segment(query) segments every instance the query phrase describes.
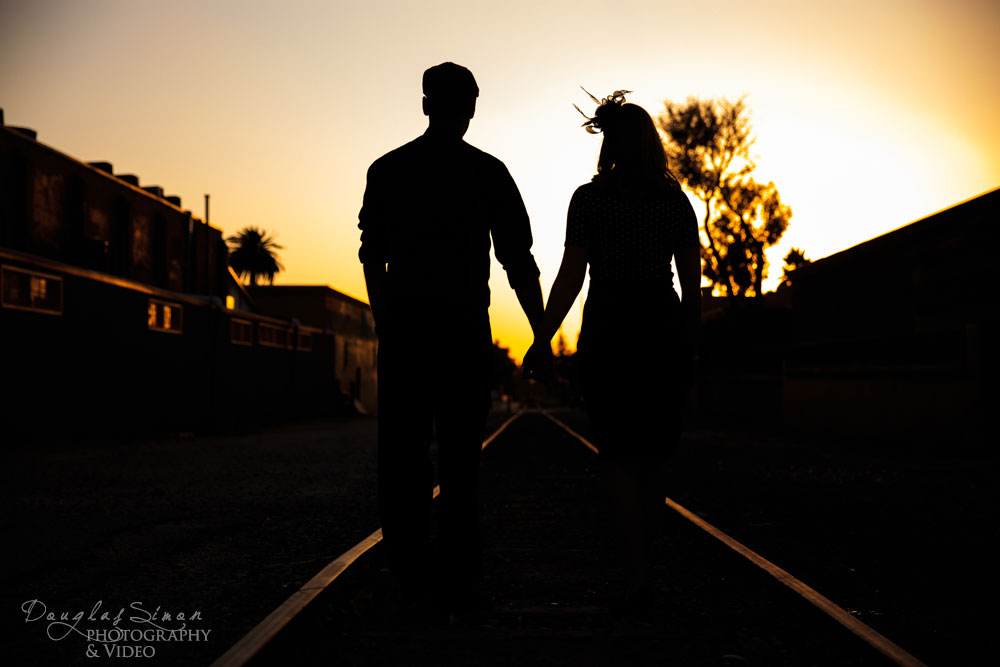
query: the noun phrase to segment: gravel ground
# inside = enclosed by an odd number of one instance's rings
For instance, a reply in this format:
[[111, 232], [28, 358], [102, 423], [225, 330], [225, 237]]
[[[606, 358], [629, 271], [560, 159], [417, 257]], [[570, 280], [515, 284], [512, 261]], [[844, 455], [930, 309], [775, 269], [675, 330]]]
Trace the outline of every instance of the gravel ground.
[[[151, 625], [128, 622], [128, 616], [145, 616], [128, 607], [136, 601], [149, 611], [201, 613], [201, 618], [187, 627], [210, 630], [207, 640], [155, 644], [156, 656], [143, 664], [208, 664], [324, 565], [379, 526], [375, 505], [375, 420], [357, 419], [292, 425], [249, 436], [83, 443], [6, 443], [5, 490], [13, 496], [5, 505], [4, 598], [10, 641], [6, 647], [4, 664], [94, 664], [85, 655], [88, 642], [74, 633], [58, 642], [48, 639], [45, 619], [27, 622], [21, 603], [37, 599], [51, 612], [89, 612], [99, 600], [102, 612], [127, 609], [121, 627], [150, 629]], [[89, 623], [90, 627], [112, 627], [107, 623]]]
[[[58, 642], [46, 637], [47, 620], [27, 621], [21, 604], [38, 598], [50, 612], [89, 612], [98, 601], [112, 614], [138, 600], [148, 611], [202, 613], [187, 627], [211, 630], [207, 641], [161, 642], [147, 664], [208, 664], [328, 562], [378, 527], [374, 500], [375, 420], [357, 419], [291, 425], [249, 436], [82, 443], [4, 443], [7, 459], [4, 471], [5, 509], [4, 596], [9, 628], [4, 664], [95, 664], [85, 653], [87, 641], [73, 634]], [[930, 664], [978, 664], [989, 652], [994, 615], [979, 610], [996, 585], [994, 540], [997, 532], [996, 454], [783, 436], [766, 437], [698, 431], [686, 436], [675, 462], [672, 497], [815, 588]], [[717, 587], [722, 568], [740, 567], [680, 521], [667, 520], [677, 538], [676, 557], [661, 564], [662, 576], [688, 582], [684, 599], [707, 614], [693, 635], [728, 640], [712, 632], [736, 628], [749, 609], [739, 600], [770, 597], [773, 584], [741, 581], [739, 592]], [[583, 575], [568, 561], [543, 577], [524, 582], [520, 599], [522, 625], [546, 585], [560, 588]], [[781, 635], [747, 628], [741, 651], [783, 655], [781, 664], [795, 665]], [[586, 417], [565, 411], [559, 417], [586, 435]], [[573, 617], [566, 617], [566, 631], [551, 641], [573, 643]], [[500, 530], [491, 535], [496, 545], [513, 544], [517, 538]], [[378, 568], [361, 563], [352, 577], [378, 576]], [[511, 497], [510, 504], [547, 502], [546, 494], [529, 499]], [[518, 558], [498, 547], [490, 558]]]
[[[769, 436], [701, 431], [687, 432], [673, 464], [671, 497], [829, 598], [919, 658], [932, 665], [993, 664], [996, 656], [992, 640], [997, 614], [987, 607], [998, 584], [996, 539], [1000, 536], [1000, 490], [995, 483], [1000, 469], [997, 451], [958, 449], [945, 444], [915, 447], [900, 441], [850, 441], [831, 437], [775, 434]], [[565, 421], [585, 434], [588, 428], [584, 416], [566, 412]]]
[[453, 624], [422, 611], [401, 607], [379, 568], [385, 564], [378, 546], [300, 616], [250, 664], [254, 667], [285, 665], [685, 665], [758, 665], [772, 667], [866, 665], [887, 664], [878, 654], [785, 589], [675, 515], [665, 515], [667, 537], [658, 546], [654, 579], [670, 595], [646, 622], [610, 615], [607, 603], [620, 581], [605, 543], [603, 496], [596, 457], [540, 414], [522, 416], [486, 450], [482, 478], [486, 590], [496, 601], [480, 623]]

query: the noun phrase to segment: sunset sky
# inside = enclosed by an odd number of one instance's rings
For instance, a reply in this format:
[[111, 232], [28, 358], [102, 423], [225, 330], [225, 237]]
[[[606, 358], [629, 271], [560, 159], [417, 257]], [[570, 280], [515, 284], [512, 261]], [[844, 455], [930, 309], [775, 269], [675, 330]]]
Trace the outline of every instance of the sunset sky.
[[[482, 93], [467, 141], [505, 161], [521, 190], [532, 221], [544, 292], [549, 290], [561, 257], [566, 210], [572, 191], [593, 175], [600, 138], [584, 133], [572, 104], [591, 107], [580, 85], [600, 96], [624, 87], [655, 117], [665, 98], [747, 95], [756, 137], [757, 180], [772, 180], [795, 215], [781, 244], [769, 254], [771, 288], [781, 274], [781, 258], [793, 244], [815, 260], [1000, 186], [1000, 4], [994, 0], [789, 2], [494, 1], [414, 2], [379, 0], [360, 2], [83, 0], [72, 2], [0, 0], [0, 102], [7, 124], [34, 127], [41, 142], [85, 161], [110, 161], [117, 172], [139, 174], [142, 185], [159, 185], [201, 217], [205, 192], [212, 195], [211, 223], [230, 234], [249, 224], [277, 232], [286, 271], [275, 282], [325, 284], [364, 299], [357, 221], [368, 165], [380, 155], [422, 133], [427, 121], [420, 111], [420, 75], [426, 67], [448, 60], [470, 67]], [[530, 342], [530, 331], [498, 266], [493, 266], [493, 333], [520, 359]], [[580, 323], [577, 306], [564, 327], [572, 345]]]

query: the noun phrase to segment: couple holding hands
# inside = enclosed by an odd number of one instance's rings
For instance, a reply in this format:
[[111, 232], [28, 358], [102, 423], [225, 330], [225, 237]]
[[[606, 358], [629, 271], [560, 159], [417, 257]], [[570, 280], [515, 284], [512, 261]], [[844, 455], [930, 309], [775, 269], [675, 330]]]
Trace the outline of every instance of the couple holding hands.
[[[693, 375], [701, 307], [699, 238], [694, 210], [669, 170], [663, 145], [650, 115], [639, 106], [625, 102], [623, 90], [601, 100], [583, 127], [604, 136], [595, 177], [574, 192], [568, 211], [564, 256], [544, 308], [528, 216], [516, 185], [502, 162], [462, 141], [474, 113], [479, 90], [470, 70], [447, 62], [423, 72], [423, 109], [429, 123], [425, 134], [378, 159], [370, 166], [360, 219], [362, 264], [379, 341], [378, 502], [385, 546], [404, 598], [417, 604], [433, 600], [443, 612], [461, 614], [479, 610], [481, 567], [477, 482], [482, 437], [490, 405], [492, 338], [488, 315], [491, 242], [534, 332], [534, 343], [524, 357], [523, 368], [528, 375], [544, 376], [551, 369], [551, 340], [582, 287], [588, 264], [591, 278], [578, 346], [586, 408], [600, 454], [623, 579], [619, 600], [639, 610], [656, 595], [649, 578], [649, 542], [663, 516], [663, 466], [679, 442], [684, 395]], [[438, 442], [439, 507], [436, 557], [432, 555], [429, 534], [433, 469], [427, 451], [435, 434]], [[676, 266], [682, 297], [674, 291], [671, 259]], [[432, 584], [426, 572], [441, 573]]]

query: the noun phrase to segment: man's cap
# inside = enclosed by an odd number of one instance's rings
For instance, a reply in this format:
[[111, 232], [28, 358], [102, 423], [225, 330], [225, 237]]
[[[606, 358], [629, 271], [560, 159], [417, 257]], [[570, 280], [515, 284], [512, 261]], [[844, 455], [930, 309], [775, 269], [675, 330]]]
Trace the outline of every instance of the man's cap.
[[428, 69], [423, 73], [422, 86], [424, 95], [431, 99], [458, 99], [479, 97], [479, 88], [473, 75], [469, 69], [451, 62], [446, 62]]

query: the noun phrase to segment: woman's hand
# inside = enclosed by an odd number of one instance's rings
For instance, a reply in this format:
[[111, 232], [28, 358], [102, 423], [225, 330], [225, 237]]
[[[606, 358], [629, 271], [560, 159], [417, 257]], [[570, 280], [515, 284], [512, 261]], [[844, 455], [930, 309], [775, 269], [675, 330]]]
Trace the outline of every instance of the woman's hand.
[[522, 368], [523, 374], [526, 379], [534, 379], [546, 382], [553, 376], [553, 364], [552, 353], [550, 345], [542, 343], [536, 340], [525, 354], [522, 364]]
[[564, 251], [563, 259], [549, 295], [549, 299], [539, 325], [533, 329], [535, 336], [534, 342], [527, 352], [522, 363], [523, 374], [525, 378], [549, 382], [554, 377], [552, 352], [550, 342], [580, 291], [585, 277], [587, 265], [587, 249], [583, 247], [567, 246]]

